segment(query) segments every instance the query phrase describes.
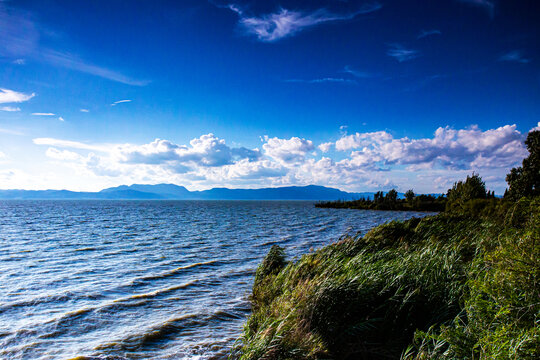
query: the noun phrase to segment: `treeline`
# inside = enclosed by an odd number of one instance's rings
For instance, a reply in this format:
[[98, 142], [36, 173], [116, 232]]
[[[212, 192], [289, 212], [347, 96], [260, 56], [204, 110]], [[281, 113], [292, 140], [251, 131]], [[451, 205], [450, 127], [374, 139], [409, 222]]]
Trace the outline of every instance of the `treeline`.
[[452, 188], [447, 191], [446, 195], [435, 196], [422, 194], [416, 195], [412, 189], [407, 191], [404, 198], [398, 198], [398, 193], [394, 188], [385, 194], [381, 191], [375, 193], [373, 199], [365, 198], [349, 201], [339, 200], [335, 201], [319, 202], [314, 205], [319, 208], [341, 208], [375, 210], [425, 211], [439, 212], [446, 211], [460, 212], [465, 206], [471, 211], [500, 206], [499, 202], [506, 200], [511, 201], [524, 195], [531, 186], [534, 187], [533, 181], [523, 181], [522, 177], [515, 175], [529, 173], [512, 169], [512, 173], [507, 176], [512, 178], [509, 182], [514, 181], [518, 186], [518, 190], [513, 185], [511, 190], [507, 190], [504, 197], [501, 199], [495, 197], [495, 193], [486, 189], [485, 183], [479, 175], [474, 172], [463, 181], [455, 182]]
[[439, 212], [444, 210], [446, 205], [446, 197], [442, 195], [438, 196], [428, 195], [422, 194], [416, 195], [413, 190], [408, 190], [405, 194], [405, 198], [402, 199], [398, 198], [398, 193], [394, 188], [385, 194], [381, 191], [375, 193], [373, 199], [363, 197], [359, 199], [350, 201], [337, 200], [337, 201], [318, 202], [314, 205], [319, 208], [347, 208], [354, 209], [377, 210], [390, 210], [413, 211], [428, 211]]

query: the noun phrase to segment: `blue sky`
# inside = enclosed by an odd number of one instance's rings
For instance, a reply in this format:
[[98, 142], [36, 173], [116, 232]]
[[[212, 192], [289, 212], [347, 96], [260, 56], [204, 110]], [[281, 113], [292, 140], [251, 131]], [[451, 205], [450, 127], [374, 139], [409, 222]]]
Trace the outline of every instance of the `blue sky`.
[[195, 190], [217, 186], [248, 187], [318, 184], [356, 191], [396, 188], [438, 193], [473, 171], [481, 173], [490, 188], [503, 192], [505, 173], [526, 155], [522, 142], [529, 130], [540, 125], [540, 6], [535, 0], [345, 1], [110, 1], [104, 2], [56, 1], [0, 1], [0, 188], [96, 190], [109, 186], [136, 183], [175, 183]]

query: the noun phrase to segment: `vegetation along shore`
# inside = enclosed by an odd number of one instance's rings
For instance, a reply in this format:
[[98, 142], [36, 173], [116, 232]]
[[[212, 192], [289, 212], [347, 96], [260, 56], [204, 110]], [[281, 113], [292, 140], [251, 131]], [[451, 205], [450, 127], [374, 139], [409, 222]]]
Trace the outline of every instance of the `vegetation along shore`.
[[[526, 143], [530, 154], [519, 168], [513, 168], [506, 178], [509, 188], [503, 199], [493, 197], [477, 174], [455, 184], [444, 199], [444, 211], [434, 216], [400, 222], [391, 222], [373, 229], [364, 236], [350, 236], [298, 259], [288, 260], [282, 247], [274, 246], [257, 270], [251, 297], [252, 311], [232, 358], [247, 359], [539, 359], [540, 352], [540, 131], [529, 132]], [[357, 202], [359, 208], [378, 208], [378, 198], [368, 203]], [[399, 203], [401, 208], [411, 205], [408, 198]]]

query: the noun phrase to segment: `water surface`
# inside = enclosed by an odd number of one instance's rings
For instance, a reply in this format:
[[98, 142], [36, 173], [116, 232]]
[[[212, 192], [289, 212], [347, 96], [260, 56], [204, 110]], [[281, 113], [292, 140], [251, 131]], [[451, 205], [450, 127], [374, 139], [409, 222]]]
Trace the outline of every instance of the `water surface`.
[[256, 267], [274, 243], [285, 247], [288, 255], [297, 256], [335, 241], [345, 233], [365, 232], [374, 226], [395, 219], [404, 219], [423, 214], [404, 212], [389, 212], [315, 208], [311, 202], [264, 201], [2, 201], [0, 208], [0, 359], [67, 359], [79, 356], [119, 356], [129, 359], [223, 359], [240, 333], [249, 311], [248, 297]]

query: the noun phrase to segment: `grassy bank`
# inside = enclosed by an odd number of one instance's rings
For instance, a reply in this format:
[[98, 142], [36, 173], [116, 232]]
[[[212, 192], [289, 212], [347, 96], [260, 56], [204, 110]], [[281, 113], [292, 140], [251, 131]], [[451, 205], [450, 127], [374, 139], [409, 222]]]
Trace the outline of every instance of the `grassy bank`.
[[274, 246], [257, 271], [252, 296], [253, 311], [245, 327], [243, 336], [232, 357], [246, 359], [536, 359], [540, 350], [540, 284], [540, 199], [524, 198], [517, 202], [471, 201], [463, 203], [453, 211], [426, 218], [385, 224], [372, 230], [363, 237], [347, 238], [294, 261], [287, 261], [282, 249]]

